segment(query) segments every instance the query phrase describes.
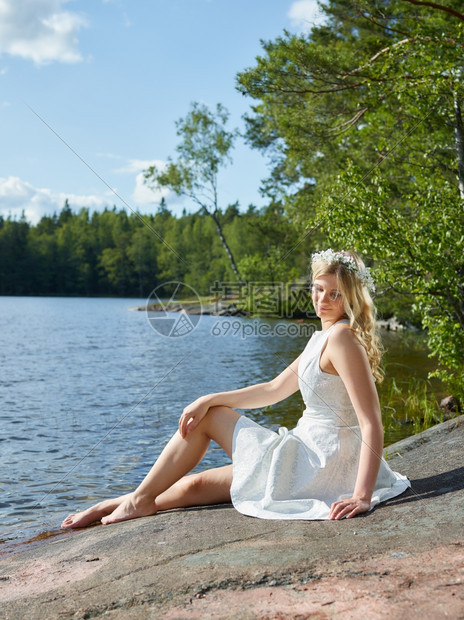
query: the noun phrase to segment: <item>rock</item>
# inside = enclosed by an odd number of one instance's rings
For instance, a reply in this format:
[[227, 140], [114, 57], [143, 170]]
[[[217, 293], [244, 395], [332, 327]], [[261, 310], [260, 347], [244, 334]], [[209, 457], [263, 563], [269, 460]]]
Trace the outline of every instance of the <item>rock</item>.
[[446, 413], [461, 413], [461, 406], [459, 400], [452, 395], [449, 395], [441, 400], [440, 404], [440, 408]]
[[396, 317], [392, 317], [389, 319], [383, 320], [379, 320], [377, 323], [380, 329], [384, 329], [388, 331], [401, 331], [406, 329], [406, 326], [401, 323]]
[[377, 323], [380, 329], [383, 329], [389, 331], [401, 331], [406, 330], [419, 332], [422, 331], [407, 320], [400, 319], [394, 316], [388, 319], [378, 320]]
[[[388, 447], [390, 467], [410, 477], [412, 489], [352, 521], [277, 521], [248, 518], [226, 505], [167, 511], [151, 517], [61, 534], [61, 538], [46, 537], [0, 558], [0, 618], [15, 620], [53, 620], [63, 618], [110, 618], [114, 620], [134, 620], [196, 618], [306, 618], [347, 617], [348, 606], [352, 617], [374, 618], [387, 608], [389, 617], [405, 618], [413, 614], [423, 618], [449, 617], [461, 619], [463, 610], [461, 567], [464, 563], [461, 510], [464, 502], [463, 467], [464, 415]], [[330, 615], [323, 611], [330, 604]]]
[[235, 304], [229, 304], [229, 305], [224, 308], [223, 308], [216, 313], [219, 316], [247, 316], [247, 313], [243, 310], [236, 307]]

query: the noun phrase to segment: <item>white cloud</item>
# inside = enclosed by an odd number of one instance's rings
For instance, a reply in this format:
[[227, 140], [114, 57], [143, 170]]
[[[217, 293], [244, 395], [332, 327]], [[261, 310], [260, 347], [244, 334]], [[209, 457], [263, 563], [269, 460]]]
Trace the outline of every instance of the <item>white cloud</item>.
[[[116, 173], [125, 174], [132, 174], [140, 172], [147, 169], [151, 166], [155, 166], [162, 169], [165, 167], [166, 163], [161, 160], [151, 160], [131, 159], [126, 161], [125, 165], [113, 171]], [[116, 156], [110, 154], [106, 154], [107, 157], [111, 157], [116, 158]]]
[[152, 189], [146, 185], [143, 173], [136, 174], [136, 182], [132, 197], [135, 203], [138, 205], [158, 204], [164, 196], [165, 200], [173, 193], [167, 188]]
[[57, 213], [61, 210], [67, 198], [73, 211], [83, 207], [88, 207], [92, 210], [103, 210], [109, 201], [99, 196], [67, 194], [60, 192], [56, 193], [46, 188], [37, 188], [28, 182], [17, 177], [11, 176], [7, 178], [0, 178], [0, 214], [5, 218], [9, 216], [19, 218], [24, 211], [27, 220], [33, 224], [37, 223], [42, 216]]
[[78, 62], [83, 60], [78, 48], [78, 31], [87, 25], [87, 21], [80, 15], [74, 12], [63, 10], [62, 6], [69, 0], [0, 0], [0, 52], [21, 57], [27, 60], [32, 60], [37, 64], [44, 64], [56, 61], [68, 63]]
[[323, 24], [326, 20], [326, 16], [321, 9], [317, 0], [298, 0], [293, 2], [287, 15], [294, 27], [303, 32], [309, 32], [313, 26], [318, 26]]
[[98, 157], [110, 159], [122, 160], [123, 159], [121, 156], [108, 152], [97, 152], [96, 154]]
[[158, 160], [149, 160], [131, 159], [122, 167], [114, 170], [115, 173], [122, 174], [130, 174], [135, 175], [135, 187], [132, 194], [132, 200], [137, 206], [152, 205], [160, 202], [163, 197], [167, 198], [173, 193], [167, 188], [152, 189], [146, 185], [143, 171], [154, 165], [161, 170], [167, 165], [164, 161]]

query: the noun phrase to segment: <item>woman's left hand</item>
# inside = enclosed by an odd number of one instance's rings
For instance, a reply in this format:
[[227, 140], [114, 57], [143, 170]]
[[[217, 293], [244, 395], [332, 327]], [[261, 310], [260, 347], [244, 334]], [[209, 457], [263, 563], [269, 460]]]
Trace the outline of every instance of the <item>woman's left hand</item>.
[[364, 499], [352, 497], [352, 498], [337, 501], [332, 504], [329, 514], [329, 519], [334, 520], [338, 520], [344, 517], [346, 518], [350, 518], [362, 513], [367, 512], [370, 508], [370, 502]]
[[186, 437], [188, 433], [195, 429], [208, 412], [209, 406], [205, 401], [205, 397], [199, 398], [192, 403], [185, 407], [179, 421], [179, 431], [182, 438]]

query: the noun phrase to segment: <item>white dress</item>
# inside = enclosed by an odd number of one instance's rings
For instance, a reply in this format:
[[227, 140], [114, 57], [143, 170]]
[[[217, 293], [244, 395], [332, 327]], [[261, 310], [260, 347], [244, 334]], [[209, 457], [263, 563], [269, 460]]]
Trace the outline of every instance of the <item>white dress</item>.
[[[326, 373], [320, 369], [320, 355], [333, 326], [327, 330], [315, 332], [309, 341], [301, 357], [298, 370], [299, 386], [306, 407], [295, 429], [289, 431], [283, 426], [276, 433], [243, 416], [239, 419], [234, 430], [233, 445], [233, 480], [231, 488], [231, 497], [234, 507], [243, 514], [268, 519], [296, 519], [311, 520], [328, 519], [331, 504], [340, 499], [352, 497], [357, 475], [361, 443], [361, 433], [356, 414], [344, 385], [339, 376]], [[382, 458], [370, 509], [379, 503], [403, 493], [411, 484], [406, 477], [391, 470], [386, 461]]]

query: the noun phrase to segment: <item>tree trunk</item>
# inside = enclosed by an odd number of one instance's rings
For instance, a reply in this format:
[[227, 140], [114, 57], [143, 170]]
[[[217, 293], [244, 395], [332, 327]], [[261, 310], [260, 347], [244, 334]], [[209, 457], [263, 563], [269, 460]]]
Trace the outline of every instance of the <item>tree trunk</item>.
[[464, 199], [464, 129], [461, 106], [457, 93], [455, 93], [454, 100], [455, 122], [455, 141], [457, 153], [458, 165], [458, 179], [461, 198]]
[[238, 282], [241, 282], [241, 278], [233, 255], [231, 250], [227, 242], [223, 233], [221, 224], [215, 212], [212, 213], [208, 211], [207, 212], [212, 218], [215, 223], [218, 233], [224, 248], [228, 256], [232, 269], [234, 273], [237, 278]]

